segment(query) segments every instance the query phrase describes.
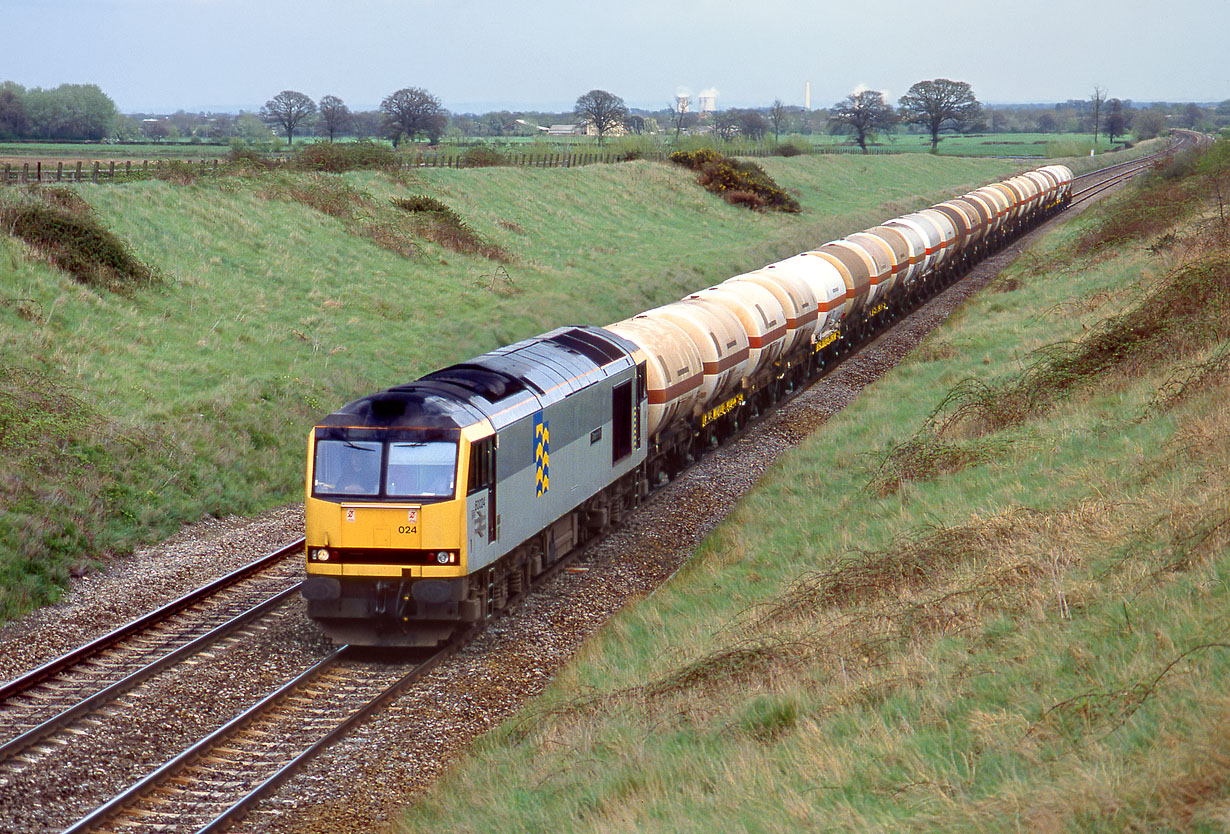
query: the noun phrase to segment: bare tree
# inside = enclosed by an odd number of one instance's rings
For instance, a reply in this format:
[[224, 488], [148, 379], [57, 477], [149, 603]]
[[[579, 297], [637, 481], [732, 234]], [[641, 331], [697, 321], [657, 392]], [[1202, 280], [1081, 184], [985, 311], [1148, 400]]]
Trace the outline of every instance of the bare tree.
[[437, 143], [447, 124], [448, 115], [440, 100], [422, 88], [412, 87], [401, 89], [386, 97], [379, 107], [385, 115], [386, 128], [396, 147], [404, 137], [412, 141], [420, 134], [426, 135], [432, 144]]
[[901, 121], [924, 125], [930, 131], [933, 152], [938, 148], [939, 134], [942, 130], [968, 131], [978, 124], [982, 116], [981, 107], [968, 83], [941, 78], [917, 82], [899, 100]]
[[594, 89], [576, 99], [574, 112], [594, 127], [600, 145], [605, 134], [624, 124], [629, 113], [623, 99], [606, 91]]
[[672, 123], [675, 129], [675, 139], [678, 139], [682, 130], [694, 123], [696, 119], [695, 114], [690, 112], [691, 101], [690, 97], [681, 95], [676, 100], [676, 104], [668, 107]]
[[1095, 84], [1093, 92], [1090, 97], [1093, 107], [1093, 133], [1095, 146], [1097, 145], [1100, 123], [1100, 117], [1102, 104], [1105, 100], [1106, 92], [1105, 88]]
[[831, 134], [853, 134], [856, 142], [865, 154], [867, 152], [866, 141], [881, 131], [891, 132], [897, 121], [897, 117], [892, 106], [887, 103], [881, 91], [866, 90], [851, 94], [836, 104], [830, 113], [829, 129]]
[[335, 135], [347, 126], [351, 119], [351, 112], [347, 105], [338, 97], [331, 95], [326, 95], [319, 101], [319, 112], [330, 142], [332, 142]]
[[772, 124], [776, 143], [780, 142], [780, 133], [786, 117], [786, 109], [784, 104], [780, 98], [775, 99], [769, 110], [769, 119]]
[[262, 121], [271, 126], [281, 127], [286, 134], [289, 146], [293, 141], [293, 135], [297, 127], [310, 120], [317, 110], [316, 105], [309, 97], [298, 91], [284, 90], [268, 101], [261, 109], [259, 115]]

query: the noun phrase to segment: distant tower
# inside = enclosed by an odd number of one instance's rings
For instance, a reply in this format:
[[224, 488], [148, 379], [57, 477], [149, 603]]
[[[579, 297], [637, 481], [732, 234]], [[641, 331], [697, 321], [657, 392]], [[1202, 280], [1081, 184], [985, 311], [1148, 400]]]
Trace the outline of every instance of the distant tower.
[[691, 100], [689, 94], [678, 94], [676, 98], [677, 104], [677, 112], [682, 113], [689, 113]]
[[711, 88], [703, 91], [698, 95], [699, 103], [699, 110], [702, 114], [715, 111], [716, 105], [717, 89]]
[[810, 81], [806, 81], [804, 91], [804, 110], [811, 110], [810, 99]]

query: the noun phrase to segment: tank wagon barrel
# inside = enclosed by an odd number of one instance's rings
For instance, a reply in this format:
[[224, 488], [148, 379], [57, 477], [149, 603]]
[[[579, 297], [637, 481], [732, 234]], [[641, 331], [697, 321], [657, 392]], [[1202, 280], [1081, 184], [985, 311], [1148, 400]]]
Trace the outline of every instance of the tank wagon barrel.
[[1072, 196], [1072, 171], [1052, 164], [981, 188], [732, 278], [682, 299], [604, 327], [564, 327], [357, 400], [325, 418], [309, 435], [305, 519], [307, 613], [336, 641], [374, 645], [434, 645], [462, 626], [493, 616], [563, 556], [609, 528], [704, 450], [721, 443], [757, 415], [816, 378], [832, 362], [961, 274], [968, 265], [1068, 204]]

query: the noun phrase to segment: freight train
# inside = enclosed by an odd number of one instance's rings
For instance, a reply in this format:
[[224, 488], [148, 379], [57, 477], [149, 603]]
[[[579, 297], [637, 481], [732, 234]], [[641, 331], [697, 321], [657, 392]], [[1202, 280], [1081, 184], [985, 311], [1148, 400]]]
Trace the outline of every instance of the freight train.
[[1065, 166], [1051, 165], [1004, 180], [791, 257], [606, 327], [566, 326], [356, 400], [324, 418], [308, 438], [305, 521], [306, 579], [301, 588], [309, 616], [336, 642], [360, 645], [431, 646], [497, 613], [556, 561], [616, 524], [660, 485], [767, 409], [818, 377], [828, 365], [959, 276], [979, 258], [1069, 204], [1074, 174]]

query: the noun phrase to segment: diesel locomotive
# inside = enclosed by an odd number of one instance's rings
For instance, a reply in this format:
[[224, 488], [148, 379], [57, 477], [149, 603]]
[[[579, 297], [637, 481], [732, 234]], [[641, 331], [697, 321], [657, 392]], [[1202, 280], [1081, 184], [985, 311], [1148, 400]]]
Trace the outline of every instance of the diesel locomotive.
[[461, 627], [491, 617], [561, 557], [609, 528], [706, 449], [718, 445], [749, 421], [821, 374], [826, 366], [963, 273], [971, 263], [1069, 203], [1073, 174], [1066, 166], [1052, 165], [1004, 180], [772, 264], [607, 327], [566, 326], [356, 400], [324, 418], [308, 435], [305, 520], [306, 580], [302, 587], [309, 615], [334, 641], [359, 645], [433, 646]]

